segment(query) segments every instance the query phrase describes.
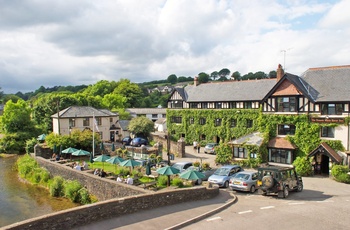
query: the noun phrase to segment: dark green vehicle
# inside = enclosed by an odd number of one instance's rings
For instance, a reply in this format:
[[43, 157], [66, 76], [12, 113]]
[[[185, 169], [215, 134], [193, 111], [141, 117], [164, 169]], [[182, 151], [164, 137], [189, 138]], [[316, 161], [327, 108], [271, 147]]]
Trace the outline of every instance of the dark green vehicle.
[[277, 194], [279, 198], [287, 198], [290, 191], [296, 191], [300, 192], [303, 190], [303, 186], [302, 177], [298, 176], [293, 166], [289, 167], [273, 166], [268, 166], [259, 168], [258, 169], [258, 179], [257, 183], [258, 189], [258, 193], [264, 195], [273, 194]]

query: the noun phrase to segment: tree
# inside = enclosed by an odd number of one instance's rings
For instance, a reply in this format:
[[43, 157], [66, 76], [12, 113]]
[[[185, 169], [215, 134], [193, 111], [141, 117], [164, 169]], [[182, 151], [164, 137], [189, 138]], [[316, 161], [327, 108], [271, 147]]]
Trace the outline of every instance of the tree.
[[255, 79], [263, 79], [267, 78], [267, 76], [264, 72], [260, 71], [256, 72], [254, 75]]
[[154, 123], [150, 120], [144, 116], [140, 116], [140, 117], [133, 118], [130, 122], [128, 126], [128, 130], [134, 134], [135, 136], [139, 136], [148, 137], [151, 132], [154, 131]]
[[198, 79], [199, 83], [207, 83], [209, 80], [209, 75], [206, 73], [202, 72], [198, 74]]
[[215, 81], [217, 77], [218, 78], [219, 77], [219, 73], [216, 71], [215, 71], [211, 73], [210, 78]]
[[168, 76], [167, 81], [168, 82], [172, 84], [176, 84], [178, 80], [176, 75], [174, 74], [172, 74]]
[[273, 71], [270, 71], [268, 75], [269, 78], [277, 78], [277, 73], [274, 69]]
[[177, 81], [180, 82], [187, 82], [188, 81], [187, 77], [181, 76], [179, 77], [178, 77]]
[[226, 68], [223, 68], [223, 69], [218, 72], [218, 73], [220, 77], [221, 78], [225, 77], [227, 80], [227, 76], [229, 76], [230, 72], [230, 70]]
[[99, 95], [99, 96], [103, 97], [107, 94], [108, 94], [112, 93], [117, 86], [117, 83], [114, 81], [108, 82], [110, 81], [105, 80], [101, 80], [96, 83], [97, 84], [91, 85], [83, 91], [83, 93], [91, 96], [95, 96]]
[[11, 100], [6, 103], [5, 105], [3, 114], [0, 119], [1, 119], [2, 131], [6, 134], [21, 132], [33, 132], [34, 130], [34, 125], [32, 121], [31, 120], [31, 110], [24, 100], [20, 99], [15, 103]]
[[144, 95], [141, 88], [136, 84], [135, 83], [131, 83], [130, 80], [126, 79], [122, 79], [118, 82], [117, 83], [117, 87], [115, 88], [113, 93], [118, 94], [126, 98], [125, 106], [129, 108], [137, 108], [139, 105], [141, 101], [141, 100], [144, 96]]
[[127, 100], [126, 98], [121, 95], [112, 93], [108, 94], [107, 94], [103, 97], [102, 102], [103, 107], [107, 108], [110, 110], [121, 108], [125, 108], [125, 104]]
[[233, 80], [239, 81], [241, 78], [241, 74], [237, 71], [236, 71], [232, 73], [231, 78]]

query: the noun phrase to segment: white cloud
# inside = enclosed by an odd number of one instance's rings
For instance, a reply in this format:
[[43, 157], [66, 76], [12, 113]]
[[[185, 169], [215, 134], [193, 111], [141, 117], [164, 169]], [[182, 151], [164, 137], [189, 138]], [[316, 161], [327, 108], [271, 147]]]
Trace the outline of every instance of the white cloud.
[[229, 1], [219, 0], [167, 0], [142, 1], [134, 0], [123, 1], [109, 0], [93, 1], [51, 2], [41, 0], [31, 1], [0, 1], [2, 6], [0, 12], [0, 86], [5, 93], [28, 92], [43, 86], [94, 84], [98, 80], [118, 80], [125, 77], [136, 83], [167, 78], [171, 73], [180, 76], [194, 76], [201, 72], [211, 73], [225, 68], [245, 74], [249, 72], [263, 71], [267, 73], [285, 62], [288, 72], [299, 74], [311, 67], [350, 64], [350, 42], [348, 41], [350, 16], [346, 12], [350, 5], [348, 0], [332, 3], [320, 1], [284, 1], [256, 0], [252, 1], [238, 0]]

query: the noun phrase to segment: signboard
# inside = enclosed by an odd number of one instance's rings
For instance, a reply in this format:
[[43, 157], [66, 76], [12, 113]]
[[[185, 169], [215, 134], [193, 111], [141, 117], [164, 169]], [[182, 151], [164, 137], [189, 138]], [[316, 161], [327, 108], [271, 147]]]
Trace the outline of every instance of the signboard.
[[311, 118], [311, 122], [322, 123], [344, 123], [345, 121], [345, 119], [343, 118], [322, 118], [316, 117], [318, 118]]

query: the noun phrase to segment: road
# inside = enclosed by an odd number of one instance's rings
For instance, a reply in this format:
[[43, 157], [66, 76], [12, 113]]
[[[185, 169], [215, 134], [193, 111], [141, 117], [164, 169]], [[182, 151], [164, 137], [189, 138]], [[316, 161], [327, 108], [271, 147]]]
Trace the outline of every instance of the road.
[[304, 191], [300, 193], [295, 192], [291, 192], [287, 199], [280, 199], [275, 196], [263, 196], [256, 194], [250, 194], [239, 192], [235, 192], [238, 201], [230, 207], [215, 215], [182, 229], [214, 229], [218, 227], [221, 229], [279, 229], [290, 230], [295, 229], [302, 230], [315, 229], [319, 230], [328, 229], [350, 229], [350, 185], [338, 183], [328, 178], [304, 178]]

